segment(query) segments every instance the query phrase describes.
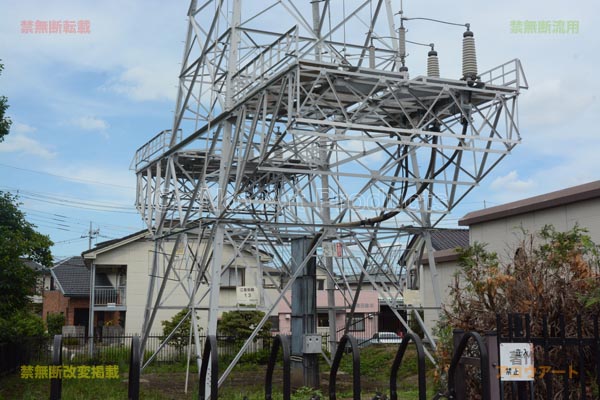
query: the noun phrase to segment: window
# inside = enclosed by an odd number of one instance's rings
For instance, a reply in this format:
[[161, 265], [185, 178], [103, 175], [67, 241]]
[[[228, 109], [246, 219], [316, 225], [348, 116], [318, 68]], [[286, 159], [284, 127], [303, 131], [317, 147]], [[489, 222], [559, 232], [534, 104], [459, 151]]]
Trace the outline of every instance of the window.
[[263, 288], [275, 288], [277, 287], [271, 280], [267, 278], [268, 279], [263, 279]]
[[418, 290], [419, 288], [419, 279], [418, 274], [416, 269], [410, 269], [409, 274], [408, 289], [414, 290]]
[[317, 320], [317, 326], [320, 327], [329, 327], [329, 322], [328, 313], [318, 313]]
[[245, 286], [245, 268], [228, 267], [223, 273], [222, 272], [220, 286], [223, 287], [228, 287]]
[[365, 315], [362, 313], [355, 313], [353, 318], [352, 319], [349, 329], [349, 331], [358, 332], [364, 332], [365, 330]]
[[325, 288], [325, 280], [323, 279], [318, 279], [317, 282], [317, 290], [324, 290]]
[[271, 331], [276, 332], [280, 331], [279, 330], [279, 315], [269, 316], [269, 320], [271, 323]]

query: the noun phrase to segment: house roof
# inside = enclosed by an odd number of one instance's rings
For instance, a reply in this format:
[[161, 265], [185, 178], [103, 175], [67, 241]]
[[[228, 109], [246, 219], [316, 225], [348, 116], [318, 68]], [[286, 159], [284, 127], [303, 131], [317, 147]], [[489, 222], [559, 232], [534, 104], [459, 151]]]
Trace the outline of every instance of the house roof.
[[82, 257], [76, 256], [63, 260], [55, 265], [51, 270], [51, 272], [55, 280], [58, 284], [63, 294], [68, 297], [88, 297], [90, 290], [90, 276], [89, 271], [85, 266]]
[[[442, 230], [435, 230], [431, 232], [432, 245], [434, 249], [433, 255], [436, 263], [448, 262], [458, 259], [458, 255], [456, 251], [457, 248], [469, 247], [469, 231], [466, 229], [444, 229]], [[424, 256], [421, 261], [425, 265], [429, 265], [429, 260], [427, 256]]]
[[98, 254], [114, 249], [129, 243], [146, 237], [150, 233], [146, 230], [142, 230], [120, 238], [106, 241], [99, 243], [93, 248], [86, 251], [82, 252], [82, 258], [88, 260], [95, 259]]
[[35, 261], [29, 259], [23, 258], [21, 258], [21, 260], [26, 266], [35, 271], [45, 275], [49, 273], [49, 269]]
[[431, 231], [431, 237], [432, 245], [435, 251], [446, 250], [450, 249], [453, 250], [460, 247], [465, 247], [469, 246], [469, 231], [466, 229], [440, 229]]
[[467, 214], [459, 220], [459, 225], [464, 226], [470, 226], [475, 224], [504, 218], [542, 210], [555, 207], [562, 206], [582, 201], [600, 197], [600, 181], [592, 182], [545, 194], [509, 203], [476, 211]]
[[[86, 268], [83, 257], [75, 256], [66, 259], [56, 264], [50, 271], [55, 280], [60, 288], [62, 293], [67, 297], [89, 297], [90, 293], [90, 271]], [[113, 286], [105, 273], [96, 273], [95, 282], [95, 286]]]

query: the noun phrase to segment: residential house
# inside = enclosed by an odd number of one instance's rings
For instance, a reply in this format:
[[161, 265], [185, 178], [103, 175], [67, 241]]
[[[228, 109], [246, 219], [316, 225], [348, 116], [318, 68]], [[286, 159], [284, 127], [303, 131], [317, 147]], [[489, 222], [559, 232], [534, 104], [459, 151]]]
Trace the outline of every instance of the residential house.
[[[470, 212], [459, 220], [459, 226], [468, 227], [468, 230], [446, 230], [432, 231], [432, 241], [441, 294], [442, 304], [446, 303], [450, 285], [453, 284], [455, 272], [459, 271], [458, 258], [455, 249], [477, 242], [486, 244], [486, 249], [496, 252], [505, 261], [512, 260], [519, 250], [519, 243], [525, 234], [534, 234], [546, 225], [553, 225], [558, 231], [566, 231], [577, 225], [586, 229], [594, 242], [600, 243], [600, 180], [585, 184], [497, 206]], [[424, 308], [426, 327], [431, 328], [436, 324], [433, 293], [428, 257], [423, 257], [418, 278], [418, 285], [409, 289], [416, 289], [419, 296], [412, 296], [408, 289], [405, 299], [407, 303], [417, 304]]]
[[470, 242], [486, 243], [488, 250], [497, 252], [499, 256], [512, 258], [517, 250], [518, 242], [524, 232], [534, 233], [546, 225], [552, 225], [559, 231], [566, 231], [577, 225], [586, 229], [594, 242], [600, 243], [600, 181], [595, 181], [561, 190], [493, 207], [487, 208], [469, 213], [459, 220], [459, 225], [468, 227], [470, 232]]
[[[464, 248], [469, 246], [469, 231], [465, 229], [439, 229], [431, 231], [431, 239], [433, 250], [433, 257], [435, 264], [440, 293], [440, 297], [442, 305], [446, 303], [455, 274], [459, 271], [459, 257], [457, 249]], [[436, 325], [438, 320], [440, 310], [436, 305], [436, 300], [434, 294], [432, 275], [428, 254], [425, 252], [421, 260], [420, 269], [418, 276], [418, 287], [412, 289], [418, 290], [418, 296], [406, 296], [405, 301], [409, 307], [415, 307], [422, 310], [423, 320], [430, 334]]]
[[45, 277], [43, 297], [43, 318], [46, 319], [49, 313], [62, 313], [65, 317], [65, 324], [72, 326], [82, 326], [87, 328], [88, 324], [89, 308], [90, 279], [89, 272], [85, 266], [82, 257], [71, 257], [58, 262], [50, 271], [50, 275]]
[[32, 293], [30, 297], [32, 311], [39, 315], [39, 316], [43, 316], [43, 297], [44, 291], [50, 289], [45, 287], [45, 283], [50, 273], [49, 269], [42, 265], [34, 261], [29, 259], [21, 258], [21, 260], [25, 266], [36, 272], [36, 282], [35, 286], [32, 290]]
[[[125, 237], [97, 244], [93, 249], [83, 252], [82, 256], [91, 276], [95, 276], [93, 287], [94, 298], [93, 311], [96, 321], [100, 320], [99, 313], [106, 323], [110, 315], [114, 323], [116, 315], [113, 313], [118, 311], [119, 323], [123, 325], [126, 332], [140, 333], [143, 326], [153, 259], [157, 256], [160, 262], [158, 276], [162, 278], [166, 265], [166, 254], [171, 254], [175, 240], [163, 242], [164, 248], [158, 253], [155, 244], [147, 231], [141, 231]], [[249, 247], [236, 257], [236, 261], [221, 274], [220, 303], [220, 310], [229, 310], [244, 309], [238, 298], [237, 287], [253, 287], [259, 293], [256, 308], [265, 310], [271, 304], [280, 283], [275, 269], [267, 267], [271, 256]], [[171, 294], [163, 298], [162, 308], [157, 311], [153, 331], [159, 334], [162, 330], [160, 322], [168, 319], [188, 305], [188, 298], [173, 275], [167, 282], [164, 293]], [[201, 329], [206, 326], [208, 321], [208, 296], [204, 296], [198, 304]], [[184, 252], [176, 251], [175, 267], [178, 274], [182, 275]], [[224, 259], [232, 258], [235, 250], [229, 245], [224, 245]], [[200, 285], [198, 293], [206, 292], [209, 286], [207, 281]], [[267, 289], [263, 290], [263, 283], [267, 283]], [[102, 275], [108, 279], [99, 280]]]
[[[353, 318], [350, 325], [350, 333], [359, 338], [370, 338], [375, 333], [379, 331], [379, 293], [370, 286], [360, 292]], [[329, 334], [330, 322], [327, 283], [327, 274], [322, 266], [317, 266], [316, 272], [317, 332], [321, 334]], [[345, 286], [338, 282], [334, 293], [336, 318], [335, 322], [338, 341], [342, 336], [347, 317], [350, 312], [356, 287]], [[291, 308], [287, 302], [291, 302], [291, 292], [288, 292], [278, 306], [278, 318], [272, 317], [278, 326], [278, 332], [285, 333], [291, 333]]]

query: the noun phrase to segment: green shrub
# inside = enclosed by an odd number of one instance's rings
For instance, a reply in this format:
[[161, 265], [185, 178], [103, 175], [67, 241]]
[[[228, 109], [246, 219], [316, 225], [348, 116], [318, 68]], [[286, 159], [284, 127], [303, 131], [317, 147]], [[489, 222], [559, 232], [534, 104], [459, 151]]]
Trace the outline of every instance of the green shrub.
[[26, 310], [21, 310], [14, 312], [6, 318], [0, 318], [0, 342], [19, 343], [28, 337], [39, 337], [45, 335], [45, 327], [42, 318]]
[[62, 333], [62, 328], [65, 324], [65, 318], [64, 314], [60, 313], [51, 313], [47, 315], [46, 322], [47, 330], [49, 335], [52, 336]]

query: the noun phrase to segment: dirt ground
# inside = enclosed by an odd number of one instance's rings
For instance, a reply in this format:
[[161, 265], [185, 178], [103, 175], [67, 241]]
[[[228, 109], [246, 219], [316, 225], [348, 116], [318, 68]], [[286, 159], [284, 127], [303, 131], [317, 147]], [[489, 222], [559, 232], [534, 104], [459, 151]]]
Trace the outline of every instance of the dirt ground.
[[[193, 393], [197, 393], [198, 387], [198, 381], [195, 374], [190, 374], [190, 379], [188, 383], [188, 393], [184, 393], [185, 373], [151, 373], [142, 375], [142, 387], [152, 392], [157, 392], [170, 399], [193, 399]], [[247, 370], [235, 371], [230, 375], [220, 391], [225, 394], [242, 394], [263, 393], [266, 368], [262, 366], [256, 366], [255, 370]], [[388, 382], [386, 377], [379, 379], [368, 378], [363, 376], [361, 380], [362, 393], [373, 395], [378, 391], [387, 389]], [[339, 372], [336, 387], [336, 392], [341, 393], [352, 391], [352, 376], [343, 372]], [[329, 383], [329, 373], [322, 373], [320, 390], [324, 394], [328, 393]], [[274, 392], [280, 392], [282, 385], [280, 371], [276, 371], [273, 380], [273, 386]]]

